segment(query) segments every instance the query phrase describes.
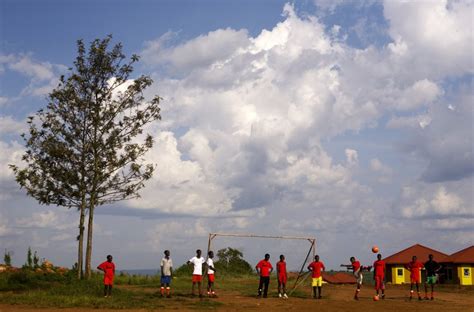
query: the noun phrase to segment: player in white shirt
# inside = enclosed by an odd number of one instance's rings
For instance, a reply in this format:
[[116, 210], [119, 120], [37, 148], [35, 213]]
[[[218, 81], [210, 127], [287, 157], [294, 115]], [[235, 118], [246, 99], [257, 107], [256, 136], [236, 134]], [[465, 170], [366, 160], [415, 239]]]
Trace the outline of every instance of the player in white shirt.
[[173, 265], [172, 260], [170, 257], [170, 253], [169, 249], [164, 251], [165, 257], [161, 260], [160, 264], [161, 272], [161, 285], [160, 292], [162, 297], [164, 297], [165, 289], [165, 285], [166, 287], [166, 293], [168, 298], [172, 297], [171, 296], [171, 291], [170, 287], [172, 276], [172, 267]]
[[217, 297], [215, 293], [213, 285], [214, 285], [215, 277], [214, 272], [215, 274], [216, 269], [214, 268], [214, 264], [213, 259], [214, 255], [213, 251], [209, 251], [208, 254], [208, 258], [206, 262], [207, 266], [208, 285], [207, 289], [207, 293], [209, 297]]
[[201, 250], [199, 249], [197, 250], [196, 251], [196, 256], [187, 261], [187, 264], [193, 264], [194, 269], [193, 267], [192, 286], [192, 295], [195, 296], [195, 284], [198, 283], [199, 297], [202, 297], [202, 289], [201, 285], [202, 281], [202, 266], [205, 262], [205, 260], [201, 255]]

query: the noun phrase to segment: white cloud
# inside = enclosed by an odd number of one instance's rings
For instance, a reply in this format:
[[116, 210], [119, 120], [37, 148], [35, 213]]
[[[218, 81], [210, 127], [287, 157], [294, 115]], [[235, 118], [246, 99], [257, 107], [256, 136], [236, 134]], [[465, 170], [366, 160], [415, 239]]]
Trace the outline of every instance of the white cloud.
[[38, 63], [33, 61], [29, 56], [22, 56], [17, 58], [8, 65], [10, 69], [24, 74], [28, 76], [37, 80], [41, 80], [46, 81], [53, 79], [55, 76], [53, 70], [53, 65], [47, 62]]
[[[13, 182], [13, 173], [9, 166], [10, 164], [19, 165], [21, 164], [21, 160], [24, 150], [23, 146], [22, 146], [17, 142], [7, 143], [0, 140], [0, 183], [6, 183]], [[0, 195], [0, 199], [4, 199], [4, 198], [8, 197], [8, 194], [4, 194], [3, 191]]]
[[151, 64], [166, 64], [171, 66], [177, 70], [184, 70], [189, 71], [200, 67], [204, 67], [221, 62], [225, 63], [229, 57], [239, 49], [244, 48], [249, 42], [246, 30], [241, 30], [237, 31], [229, 28], [225, 29], [219, 29], [197, 37], [172, 48], [166, 48], [167, 42], [174, 36], [169, 32], [157, 40], [146, 42], [145, 48], [142, 53], [145, 62]]
[[[432, 185], [420, 184], [422, 185], [406, 186], [402, 189], [400, 202], [398, 205], [402, 216], [406, 218], [440, 218], [466, 216], [470, 218], [474, 217], [473, 200], [466, 196], [466, 192], [470, 192], [469, 188], [466, 191], [466, 185], [462, 185], [461, 189], [448, 190], [445, 185]], [[452, 184], [449, 188], [455, 188]]]
[[21, 227], [32, 228], [52, 228], [58, 226], [58, 216], [53, 210], [49, 210], [43, 212], [33, 213], [31, 217], [27, 217], [16, 220], [16, 224]]
[[384, 165], [379, 159], [375, 158], [374, 158], [370, 160], [370, 169], [376, 172], [379, 172], [383, 174], [390, 174], [392, 173], [392, 169], [388, 166]]
[[419, 1], [395, 1], [385, 0], [384, 5], [384, 14], [390, 24], [389, 32], [395, 43], [389, 46], [394, 50], [399, 50], [403, 46], [404, 53], [398, 53], [397, 58], [407, 66], [412, 75], [422, 74], [437, 77], [448, 75], [461, 75], [465, 73], [473, 73], [472, 55], [473, 51], [472, 13], [473, 5], [472, 1], [455, 1], [441, 0]]
[[430, 125], [432, 121], [431, 115], [427, 114], [422, 114], [420, 115], [415, 116], [411, 116], [405, 117], [407, 116], [399, 117], [394, 117], [389, 120], [386, 126], [389, 128], [401, 128], [399, 129], [408, 128], [418, 128], [418, 127], [423, 129]]
[[0, 134], [4, 134], [9, 133], [19, 134], [25, 131], [26, 126], [26, 122], [21, 122], [17, 121], [11, 116], [4, 116], [0, 115]]
[[3, 237], [10, 235], [16, 232], [14, 230], [13, 227], [12, 229], [8, 221], [10, 220], [0, 213], [0, 238]]
[[44, 96], [53, 90], [57, 85], [60, 74], [67, 70], [66, 66], [58, 64], [53, 64], [49, 62], [41, 62], [33, 59], [31, 55], [27, 54], [19, 54], [17, 55], [12, 54], [8, 55], [0, 55], [0, 65], [3, 64], [9, 71], [18, 73], [29, 78], [30, 80], [29, 85], [24, 88], [19, 96]]
[[356, 150], [352, 149], [345, 149], [346, 160], [348, 164], [352, 166], [352, 165], [356, 165], [358, 162], [358, 153]]
[[7, 102], [8, 104], [9, 99], [6, 97], [4, 97], [0, 96], [0, 106], [2, 106], [6, 104]]

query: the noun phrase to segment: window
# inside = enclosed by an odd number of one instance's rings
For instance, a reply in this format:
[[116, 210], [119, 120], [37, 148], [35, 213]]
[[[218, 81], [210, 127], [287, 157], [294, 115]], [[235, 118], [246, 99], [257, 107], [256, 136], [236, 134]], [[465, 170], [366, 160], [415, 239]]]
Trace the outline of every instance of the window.
[[470, 277], [470, 268], [463, 268], [463, 276], [466, 277]]
[[399, 277], [403, 277], [404, 273], [403, 275], [403, 268], [397, 268], [397, 276]]

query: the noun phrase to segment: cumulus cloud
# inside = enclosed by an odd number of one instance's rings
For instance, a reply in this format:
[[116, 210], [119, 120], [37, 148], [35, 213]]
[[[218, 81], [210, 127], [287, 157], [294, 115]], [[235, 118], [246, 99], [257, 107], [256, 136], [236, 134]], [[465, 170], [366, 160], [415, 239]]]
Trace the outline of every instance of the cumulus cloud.
[[389, 47], [394, 51], [400, 61], [404, 63], [413, 75], [422, 75], [436, 77], [442, 77], [448, 75], [462, 75], [466, 72], [472, 74], [473, 70], [472, 56], [473, 50], [473, 34], [471, 25], [472, 17], [472, 1], [453, 1], [443, 0], [421, 1], [394, 1], [386, 0], [384, 4], [384, 14], [390, 24], [389, 32], [394, 41]]
[[356, 150], [352, 149], [345, 149], [346, 160], [349, 165], [356, 165], [358, 162], [358, 153]]
[[470, 186], [465, 184], [461, 184], [458, 182], [445, 185], [427, 184], [422, 183], [403, 187], [397, 208], [403, 217], [408, 218], [426, 218], [430, 219], [437, 218], [441, 219], [448, 218], [460, 218], [458, 217], [474, 218], [474, 212], [472, 198], [469, 194], [472, 190]]
[[20, 122], [16, 120], [11, 116], [4, 116], [0, 115], [0, 132], [1, 134], [5, 134], [10, 133], [19, 134], [25, 131], [26, 122]]
[[53, 64], [49, 62], [42, 62], [35, 60], [30, 54], [19, 54], [17, 55], [11, 54], [9, 55], [0, 55], [0, 65], [4, 67], [4, 71], [5, 73], [5, 68], [12, 72], [15, 72], [27, 77], [30, 79], [29, 85], [24, 88], [21, 93], [22, 96], [43, 96], [49, 93], [57, 85], [60, 74], [67, 70], [66, 66], [59, 64]]

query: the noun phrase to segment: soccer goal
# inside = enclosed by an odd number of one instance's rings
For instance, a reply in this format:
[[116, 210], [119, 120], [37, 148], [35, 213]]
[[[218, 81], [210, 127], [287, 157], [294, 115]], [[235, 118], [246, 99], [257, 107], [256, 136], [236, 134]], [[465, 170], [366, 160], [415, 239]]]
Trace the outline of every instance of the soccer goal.
[[209, 233], [207, 253], [211, 250], [213, 241], [216, 238], [220, 236], [223, 237], [230, 237], [253, 238], [276, 239], [299, 240], [304, 240], [309, 242], [310, 246], [306, 256], [302, 264], [297, 277], [293, 286], [290, 291], [290, 294], [307, 278], [301, 279], [307, 274], [303, 272], [309, 257], [312, 253], [312, 258], [313, 260], [316, 252], [316, 238], [312, 237], [287, 236], [273, 236], [250, 234], [246, 234], [224, 233]]

